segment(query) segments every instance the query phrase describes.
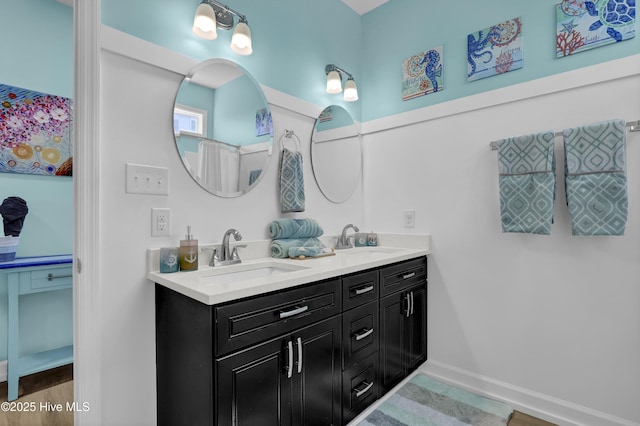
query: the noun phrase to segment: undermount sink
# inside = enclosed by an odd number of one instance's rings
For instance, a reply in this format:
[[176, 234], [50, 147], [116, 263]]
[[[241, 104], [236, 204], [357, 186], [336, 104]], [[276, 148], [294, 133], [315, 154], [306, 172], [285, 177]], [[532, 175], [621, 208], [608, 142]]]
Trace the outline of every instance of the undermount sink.
[[370, 247], [358, 247], [341, 252], [341, 254], [350, 256], [369, 257], [377, 257], [386, 256], [390, 254], [395, 253], [402, 249], [395, 248], [383, 247], [372, 246]]
[[240, 264], [226, 267], [222, 267], [218, 270], [215, 269], [207, 271], [199, 277], [200, 282], [204, 284], [220, 284], [237, 283], [243, 281], [261, 278], [269, 278], [280, 275], [302, 270], [307, 268], [303, 266], [280, 264], [268, 262], [257, 264]]

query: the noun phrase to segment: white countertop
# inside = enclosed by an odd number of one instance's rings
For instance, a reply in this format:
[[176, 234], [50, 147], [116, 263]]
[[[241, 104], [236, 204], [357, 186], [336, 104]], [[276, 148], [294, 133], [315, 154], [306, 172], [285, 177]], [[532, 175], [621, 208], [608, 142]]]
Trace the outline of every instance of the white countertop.
[[[393, 234], [378, 234], [379, 247], [360, 247], [342, 250], [335, 250], [335, 255], [300, 260], [294, 259], [277, 259], [269, 256], [269, 248], [270, 240], [231, 243], [231, 247], [237, 246], [242, 263], [236, 265], [211, 267], [207, 265], [211, 254], [202, 250], [199, 257], [199, 267], [197, 271], [166, 273], [159, 273], [159, 249], [149, 249], [147, 253], [148, 280], [157, 283], [208, 305], [212, 305], [331, 278], [414, 258], [431, 254], [431, 237], [427, 235]], [[327, 246], [332, 247], [336, 237], [323, 237]], [[217, 247], [215, 245], [203, 245], [200, 249]]]

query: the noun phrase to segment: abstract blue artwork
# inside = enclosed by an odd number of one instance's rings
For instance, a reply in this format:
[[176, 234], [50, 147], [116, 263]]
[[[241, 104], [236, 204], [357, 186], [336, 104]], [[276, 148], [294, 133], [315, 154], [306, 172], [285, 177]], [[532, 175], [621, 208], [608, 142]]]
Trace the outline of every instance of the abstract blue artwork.
[[615, 43], [635, 37], [635, 23], [636, 9], [635, 0], [596, 0], [592, 1], [578, 0], [564, 0], [556, 6], [556, 19], [557, 23], [556, 40], [556, 49], [557, 57], [563, 57], [605, 45]]
[[496, 75], [523, 68], [524, 62], [522, 44], [522, 19], [518, 17], [468, 35], [468, 80], [472, 81]]
[[414, 55], [402, 61], [402, 101], [444, 90], [443, 77], [443, 48], [440, 46], [430, 50]]

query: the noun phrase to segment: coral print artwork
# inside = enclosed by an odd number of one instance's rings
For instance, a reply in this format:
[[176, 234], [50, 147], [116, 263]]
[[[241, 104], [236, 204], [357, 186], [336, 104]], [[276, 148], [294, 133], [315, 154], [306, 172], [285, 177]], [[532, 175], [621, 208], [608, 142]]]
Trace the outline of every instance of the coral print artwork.
[[71, 128], [71, 99], [45, 94], [21, 88], [0, 84], [0, 172], [31, 174], [72, 176]]
[[472, 81], [496, 75], [523, 68], [524, 63], [522, 43], [522, 18], [515, 18], [507, 21], [468, 35], [468, 80]]
[[435, 48], [412, 56], [402, 61], [402, 101], [432, 93], [444, 90], [443, 80], [442, 45]]
[[634, 0], [596, 0], [592, 1], [576, 0], [564, 0], [556, 6], [557, 27], [556, 38], [556, 45], [557, 57], [562, 57], [608, 44], [615, 43], [635, 37], [636, 5]]

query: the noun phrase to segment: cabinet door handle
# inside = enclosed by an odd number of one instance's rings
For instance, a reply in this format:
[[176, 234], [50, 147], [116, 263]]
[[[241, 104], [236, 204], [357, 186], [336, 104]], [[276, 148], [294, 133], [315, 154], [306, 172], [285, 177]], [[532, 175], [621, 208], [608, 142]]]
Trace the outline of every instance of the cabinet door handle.
[[417, 274], [414, 272], [410, 273], [407, 274], [403, 275], [402, 274], [402, 279], [405, 280], [413, 277]]
[[282, 319], [297, 315], [308, 310], [308, 306], [306, 304], [305, 306], [299, 307], [297, 306], [293, 309], [289, 311], [280, 311], [279, 316], [280, 319]]
[[355, 294], [356, 296], [371, 292], [374, 288], [373, 284], [368, 286], [355, 289]]
[[55, 279], [68, 278], [73, 276], [71, 274], [67, 275], [57, 275], [59, 276], [54, 275], [51, 273], [50, 272], [47, 276], [47, 280], [50, 281], [51, 281]]
[[411, 304], [410, 295], [408, 292], [404, 297], [404, 298], [406, 302], [405, 317], [409, 317], [411, 313]]
[[303, 352], [302, 341], [300, 337], [298, 337], [297, 340], [298, 355], [297, 366], [297, 371], [299, 375], [302, 372], [303, 362]]
[[356, 341], [362, 340], [370, 335], [374, 332], [374, 329], [372, 328], [370, 329], [364, 329], [365, 331], [360, 334], [356, 333], [354, 335]]
[[291, 378], [293, 373], [293, 359], [294, 355], [293, 350], [293, 343], [290, 339], [287, 344], [288, 354], [287, 378]]
[[358, 398], [367, 392], [373, 387], [374, 383], [373, 381], [368, 383], [367, 382], [363, 382], [358, 386], [363, 385], [364, 385], [364, 387], [359, 389], [356, 387], [352, 390], [356, 392], [355, 393], [356, 398]]
[[410, 315], [413, 315], [414, 313], [414, 293], [412, 290], [410, 293]]

